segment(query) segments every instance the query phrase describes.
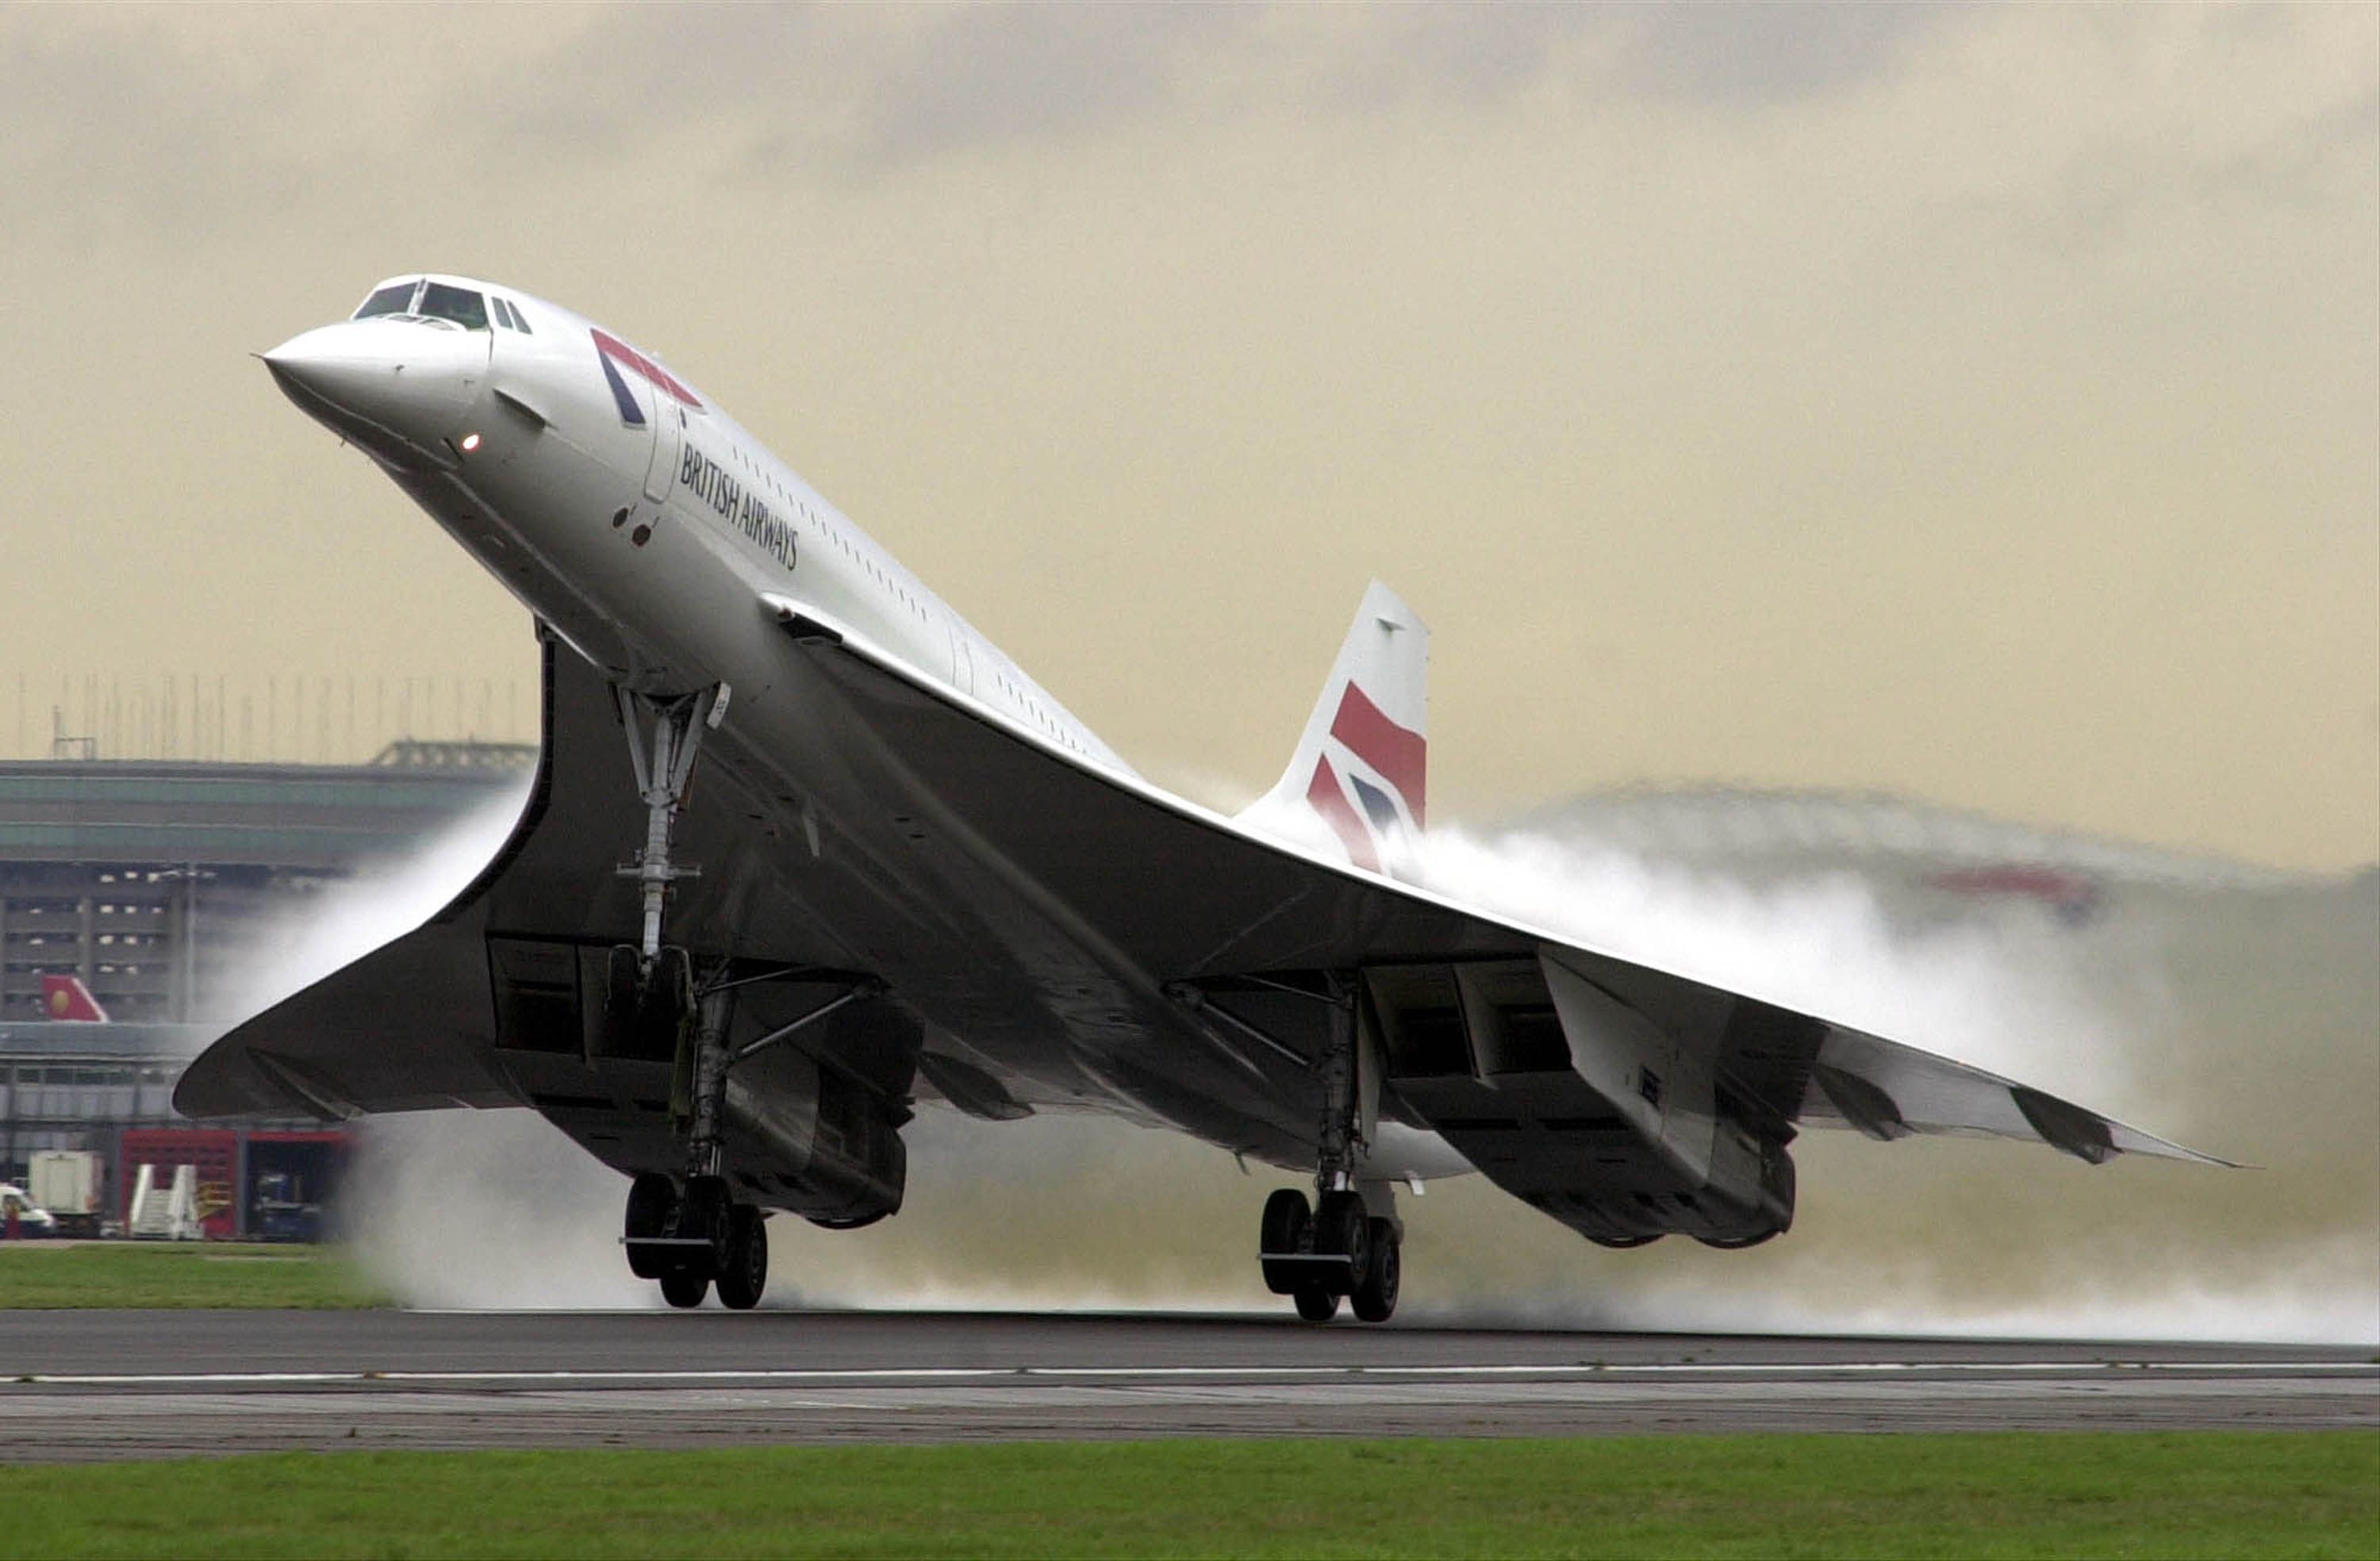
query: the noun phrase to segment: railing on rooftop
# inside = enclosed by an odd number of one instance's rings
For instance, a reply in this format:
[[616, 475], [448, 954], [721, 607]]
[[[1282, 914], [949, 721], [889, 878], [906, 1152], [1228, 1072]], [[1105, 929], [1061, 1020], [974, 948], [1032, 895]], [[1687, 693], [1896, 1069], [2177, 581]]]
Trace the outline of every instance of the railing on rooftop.
[[320, 674], [241, 679], [225, 676], [42, 676], [22, 669], [10, 688], [0, 687], [0, 760], [56, 759], [333, 765], [363, 765], [393, 741], [509, 745], [534, 739], [540, 722], [536, 679], [515, 676], [445, 677]]
[[517, 770], [528, 768], [535, 765], [540, 749], [536, 744], [401, 739], [391, 742], [369, 762], [372, 768]]

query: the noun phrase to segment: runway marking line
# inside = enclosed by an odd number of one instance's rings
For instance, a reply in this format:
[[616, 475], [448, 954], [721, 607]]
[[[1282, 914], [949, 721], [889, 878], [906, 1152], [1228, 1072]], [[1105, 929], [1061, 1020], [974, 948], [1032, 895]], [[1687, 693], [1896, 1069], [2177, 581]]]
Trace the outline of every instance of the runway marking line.
[[2109, 1361], [1698, 1363], [1400, 1365], [1086, 1367], [729, 1368], [674, 1370], [371, 1370], [330, 1372], [146, 1373], [24, 1373], [0, 1381], [0, 1386], [224, 1386], [385, 1383], [389, 1384], [718, 1382], [909, 1382], [1036, 1379], [1057, 1380], [1540, 1376], [1620, 1379], [1670, 1376], [1809, 1378], [1849, 1375], [1935, 1374], [1964, 1376], [2135, 1373], [2172, 1376], [2259, 1373], [2380, 1378], [2380, 1364], [2358, 1361]]

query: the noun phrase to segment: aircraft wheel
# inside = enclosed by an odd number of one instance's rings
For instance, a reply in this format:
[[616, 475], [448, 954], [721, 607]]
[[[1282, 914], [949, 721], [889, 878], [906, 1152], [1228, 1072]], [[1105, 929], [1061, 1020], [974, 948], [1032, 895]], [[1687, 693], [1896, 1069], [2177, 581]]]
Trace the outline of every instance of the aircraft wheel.
[[1259, 1255], [1265, 1284], [1273, 1294], [1293, 1294], [1301, 1282], [1296, 1271], [1300, 1265], [1262, 1261], [1267, 1254], [1299, 1253], [1308, 1250], [1313, 1218], [1305, 1194], [1295, 1189], [1280, 1189], [1270, 1193], [1264, 1206], [1260, 1226]]
[[[623, 1234], [631, 1239], [664, 1236], [669, 1216], [677, 1197], [673, 1179], [662, 1173], [647, 1172], [635, 1177], [627, 1196]], [[635, 1277], [643, 1279], [659, 1278], [662, 1271], [656, 1257], [631, 1245], [626, 1249], [629, 1266]]]
[[1368, 1221], [1369, 1259], [1351, 1297], [1354, 1315], [1365, 1323], [1387, 1322], [1396, 1308], [1401, 1279], [1401, 1244], [1393, 1223], [1375, 1216]]
[[1324, 1194], [1315, 1218], [1313, 1232], [1313, 1252], [1342, 1256], [1347, 1260], [1345, 1276], [1325, 1282], [1339, 1294], [1347, 1293], [1358, 1284], [1366, 1270], [1370, 1232], [1366, 1208], [1359, 1193], [1342, 1191]]
[[1328, 1322], [1334, 1316], [1339, 1307], [1340, 1298], [1336, 1293], [1316, 1285], [1302, 1285], [1294, 1292], [1294, 1300], [1298, 1314], [1306, 1321], [1317, 1323]]
[[709, 1266], [714, 1273], [724, 1265], [733, 1202], [732, 1193], [724, 1178], [717, 1176], [689, 1177], [679, 1216], [676, 1235], [704, 1240], [710, 1243]]
[[660, 1286], [664, 1299], [674, 1308], [693, 1309], [700, 1306], [710, 1288], [709, 1277], [698, 1270], [674, 1270], [661, 1276]]
[[765, 1220], [760, 1211], [751, 1204], [738, 1204], [730, 1210], [725, 1256], [716, 1282], [721, 1304], [732, 1310], [749, 1310], [759, 1303], [767, 1282], [768, 1251]]

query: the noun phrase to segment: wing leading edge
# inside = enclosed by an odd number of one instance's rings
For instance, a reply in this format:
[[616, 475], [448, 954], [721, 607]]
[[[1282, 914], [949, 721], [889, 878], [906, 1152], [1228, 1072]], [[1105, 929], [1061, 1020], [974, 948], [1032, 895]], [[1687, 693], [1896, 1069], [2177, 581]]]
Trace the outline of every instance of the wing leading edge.
[[[600, 1002], [600, 954], [638, 934], [636, 886], [614, 870], [621, 841], [642, 837], [644, 808], [633, 787], [615, 708], [601, 675], [540, 625], [542, 744], [528, 799], [505, 844], [471, 884], [423, 925], [236, 1026], [193, 1062], [176, 1087], [176, 1109], [200, 1118], [298, 1110], [334, 1119], [369, 1112], [533, 1104], [541, 1086], [580, 1090], [581, 1013]], [[686, 886], [674, 907], [676, 925], [703, 945], [783, 965], [833, 966], [850, 956], [826, 922], [791, 896], [758, 853], [737, 850], [755, 805], [722, 780], [691, 797], [676, 826], [682, 849], [710, 870]]]

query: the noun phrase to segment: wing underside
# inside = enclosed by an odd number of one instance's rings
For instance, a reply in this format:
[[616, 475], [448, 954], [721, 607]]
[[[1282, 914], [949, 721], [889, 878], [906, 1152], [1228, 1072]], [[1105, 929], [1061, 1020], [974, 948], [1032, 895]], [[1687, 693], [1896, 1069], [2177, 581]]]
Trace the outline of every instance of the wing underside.
[[[1075, 1045], [1099, 1077], [1168, 1077], [1177, 1095], [1210, 1069], [1216, 1100], [1261, 1083], [1274, 1106], [1261, 1133], [1190, 1124], [1225, 1144], [1279, 1144], [1282, 1122], [1309, 1119], [1332, 982], [1354, 979], [1369, 1103], [1377, 1119], [1434, 1131], [1498, 1183], [1588, 1236], [1620, 1245], [1676, 1229], [1734, 1245], [1790, 1220], [1792, 1173], [1782, 1149], [1799, 1127], [1848, 1127], [1879, 1139], [1961, 1131], [2040, 1142], [2095, 1163], [2119, 1152], [2206, 1158], [1998, 1075], [1564, 939], [1267, 837], [1068, 751], [841, 630], [766, 603], [813, 691], [834, 701], [837, 741], [868, 745], [910, 794], [917, 817], [1111, 972], [1118, 992], [1148, 994], [1205, 1044], [1127, 1026]], [[590, 954], [634, 935], [634, 889], [613, 868], [642, 820], [601, 680], [548, 638], [545, 747], [533, 796], [511, 843], [471, 889], [428, 925], [243, 1025], [193, 1065], [176, 1099], [194, 1116], [304, 1107], [325, 1114], [531, 1100], [537, 1079], [595, 1066], [573, 1031], [540, 1062], [521, 1026], [540, 1023], [539, 992], [585, 995], [597, 979]], [[883, 873], [834, 850], [752, 849], [751, 830], [782, 823], [728, 747], [681, 824], [689, 853], [722, 867], [688, 889], [677, 926], [691, 944], [742, 960], [865, 970], [865, 957], [832, 908], [866, 902]], [[929, 1083], [983, 1115], [1022, 1114], [1027, 1070], [1009, 1071], [1002, 1037], [972, 1035], [922, 1070]], [[906, 929], [917, 948], [968, 936], [956, 923]]]

